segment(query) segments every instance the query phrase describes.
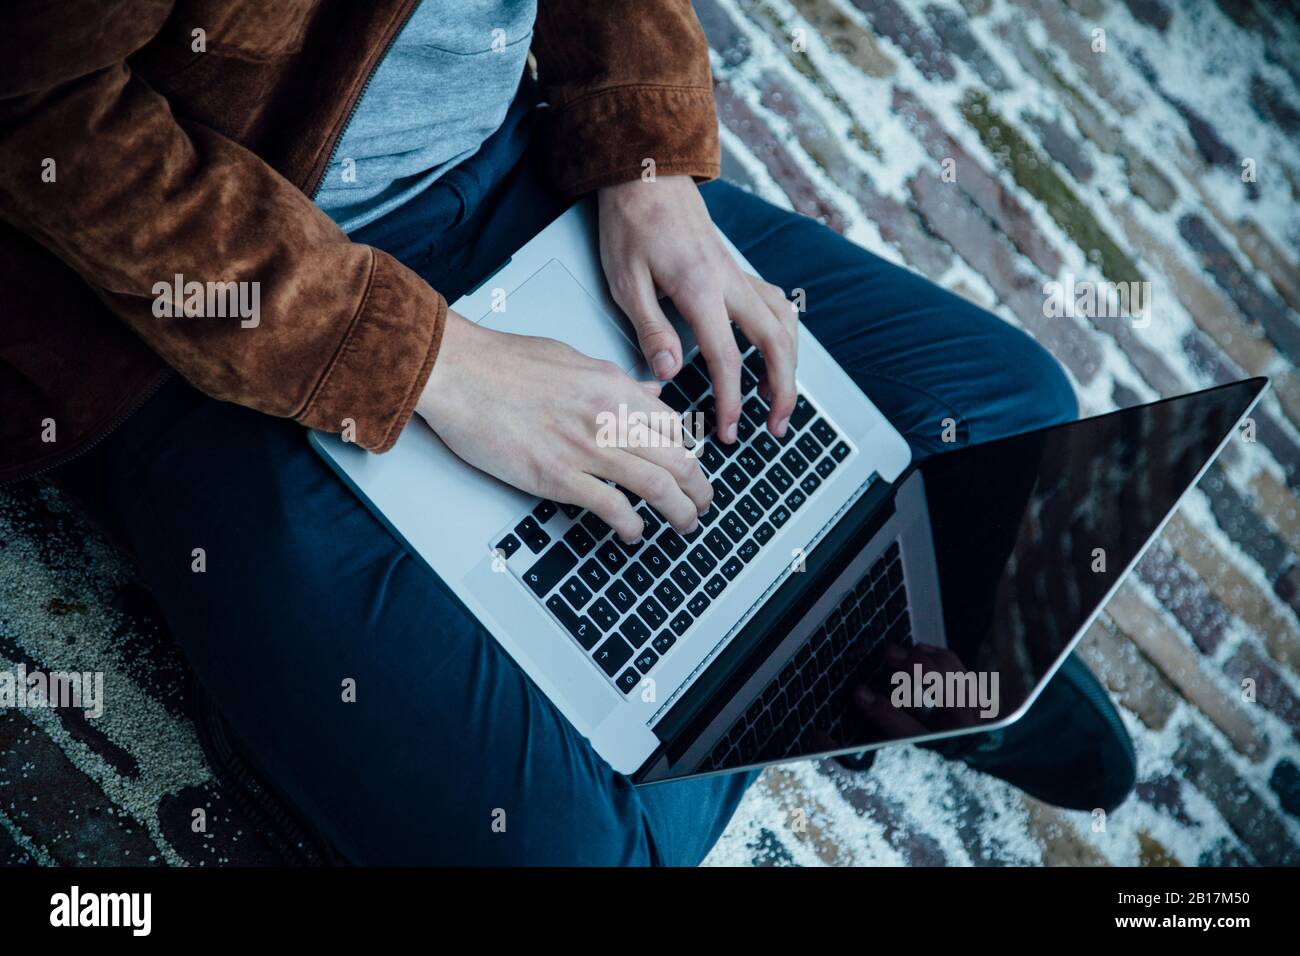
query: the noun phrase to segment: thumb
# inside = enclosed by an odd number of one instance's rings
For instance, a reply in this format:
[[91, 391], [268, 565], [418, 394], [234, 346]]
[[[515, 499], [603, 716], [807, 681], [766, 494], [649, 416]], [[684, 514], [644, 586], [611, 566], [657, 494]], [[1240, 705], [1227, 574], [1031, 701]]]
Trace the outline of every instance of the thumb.
[[648, 272], [641, 272], [623, 294], [624, 302], [616, 295], [619, 305], [628, 316], [637, 334], [640, 347], [645, 359], [657, 380], [670, 380], [681, 367], [681, 343], [675, 331], [663, 311], [654, 290], [654, 284]]

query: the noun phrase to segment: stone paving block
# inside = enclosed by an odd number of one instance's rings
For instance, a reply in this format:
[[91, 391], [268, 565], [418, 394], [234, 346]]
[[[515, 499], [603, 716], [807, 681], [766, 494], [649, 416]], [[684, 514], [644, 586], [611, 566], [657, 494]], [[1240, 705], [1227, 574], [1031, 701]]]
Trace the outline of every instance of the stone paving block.
[[1058, 121], [1034, 113], [1027, 110], [1021, 113], [1021, 119], [1035, 131], [1044, 149], [1054, 160], [1066, 167], [1075, 180], [1082, 184], [1088, 183], [1096, 171], [1080, 145]]
[[1263, 740], [1239, 705], [1224, 694], [1202, 671], [1199, 656], [1189, 648], [1161, 617], [1126, 585], [1122, 587], [1106, 606], [1106, 613], [1116, 625], [1152, 662], [1189, 702], [1198, 708], [1230, 740], [1235, 750], [1253, 759], [1261, 759], [1266, 749]]
[[1300, 669], [1300, 633], [1293, 622], [1275, 607], [1273, 603], [1250, 578], [1246, 577], [1212, 541], [1181, 514], [1175, 514], [1163, 532], [1163, 537], [1200, 578], [1221, 603], [1261, 637], [1271, 656], [1291, 669]]
[[765, 123], [755, 115], [751, 107], [735, 94], [729, 84], [721, 80], [715, 80], [715, 96], [719, 118], [765, 166], [775, 182], [786, 194], [795, 210], [816, 219], [841, 233], [847, 230], [847, 223], [839, 209], [831, 202], [823, 198], [786, 147], [775, 138]]
[[1109, 58], [1117, 55], [1108, 37], [1105, 52], [1094, 52], [1092, 32], [1094, 25], [1080, 20], [1072, 15], [1055, 0], [1014, 0], [1015, 4], [1029, 10], [1039, 18], [1056, 48], [1063, 51], [1088, 82], [1089, 87], [1093, 89], [1122, 115], [1133, 113], [1138, 105], [1133, 96], [1121, 87]]
[[752, 53], [752, 43], [728, 12], [715, 0], [693, 0], [694, 9], [704, 31], [711, 49], [718, 54], [726, 65], [735, 66], [747, 60]]
[[1034, 223], [1031, 216], [1020, 201], [963, 148], [911, 91], [895, 85], [892, 95], [892, 108], [902, 116], [936, 164], [948, 159], [953, 160], [956, 183], [977, 205], [1046, 276], [1055, 276], [1061, 267], [1062, 258]]
[[1001, 299], [1042, 344], [1085, 385], [1097, 376], [1101, 360], [1099, 347], [1081, 328], [1069, 320], [1044, 317], [1044, 296], [1041, 279], [1024, 270], [1017, 261], [1017, 252], [1009, 240], [992, 225], [966, 194], [951, 183], [943, 184], [937, 176], [924, 171], [914, 176], [909, 185], [918, 210], [931, 229], [951, 245], [962, 258], [989, 281]]
[[1293, 553], [1300, 553], [1300, 503], [1292, 492], [1270, 472], [1261, 469], [1251, 478], [1252, 507], [1267, 519]]
[[1278, 761], [1270, 778], [1270, 786], [1276, 794], [1283, 808], [1292, 815], [1300, 818], [1300, 769], [1294, 761], [1285, 757]]
[[1207, 655], [1214, 654], [1231, 624], [1228, 613], [1209, 591], [1204, 583], [1178, 557], [1167, 543], [1157, 540], [1135, 568], [1137, 577], [1148, 586], [1159, 603], [1170, 611], [1195, 642], [1200, 650]]
[[939, 40], [930, 30], [915, 19], [895, 0], [850, 0], [854, 5], [866, 15], [876, 33], [892, 40], [929, 81], [950, 81], [956, 77], [955, 67], [943, 49]]
[[1039, 200], [1049, 214], [1112, 282], [1141, 281], [1143, 277], [1130, 258], [1107, 233], [1088, 208], [1028, 141], [993, 109], [987, 96], [972, 88], [964, 97], [961, 104], [963, 116], [977, 132], [985, 146], [1011, 173], [1016, 182]]
[[1271, 582], [1295, 559], [1291, 549], [1270, 529], [1265, 521], [1253, 510], [1247, 498], [1237, 490], [1217, 466], [1212, 466], [1197, 486], [1209, 496], [1212, 510], [1219, 525], [1230, 538], [1261, 566]]
[[817, 762], [818, 772], [832, 781], [840, 794], [860, 815], [869, 819], [882, 828], [884, 838], [889, 845], [898, 852], [908, 866], [943, 866], [949, 864], [937, 840], [919, 831], [907, 817], [906, 809], [895, 801], [882, 795], [872, 781], [869, 773], [848, 771], [832, 760], [821, 760]]
[[12, 824], [26, 834], [60, 866], [87, 863], [140, 866], [162, 863], [158, 848], [142, 826], [116, 807], [96, 782], [74, 765], [49, 735], [16, 710], [0, 711], [0, 806]]
[[1178, 220], [1179, 231], [1187, 245], [1197, 256], [1202, 266], [1224, 289], [1244, 314], [1259, 322], [1275, 346], [1293, 362], [1300, 361], [1300, 325], [1295, 318], [1275, 296], [1262, 290], [1237, 262], [1230, 252], [1201, 216], [1187, 213]]
[[1135, 714], [1146, 726], [1156, 731], [1162, 730], [1177, 706], [1177, 694], [1160, 672], [1139, 652], [1134, 644], [1118, 633], [1114, 624], [1104, 614], [1089, 629], [1076, 651], [1097, 677], [1102, 680], [1121, 706]]
[[1248, 220], [1229, 220], [1239, 247], [1246, 255], [1255, 267], [1266, 274], [1279, 294], [1293, 310], [1300, 312], [1300, 267], [1256, 224]]
[[954, 260], [950, 250], [931, 236], [912, 210], [896, 200], [878, 192], [867, 173], [850, 159], [838, 138], [829, 132], [812, 106], [802, 94], [775, 71], [767, 70], [760, 76], [758, 86], [764, 107], [786, 120], [791, 126], [803, 150], [839, 187], [850, 194], [863, 212], [878, 228], [883, 239], [896, 247], [909, 265], [926, 275], [936, 278], [944, 273]]
[[1180, 732], [1180, 744], [1174, 758], [1192, 784], [1209, 798], [1236, 835], [1240, 838], [1256, 861], [1267, 866], [1300, 866], [1300, 853], [1282, 821], [1268, 806], [1241, 778], [1237, 771], [1218, 753], [1210, 739], [1195, 727], [1187, 726]]
[[1172, 19], [1172, 13], [1169, 7], [1159, 0], [1125, 0], [1127, 6], [1134, 19], [1149, 26], [1161, 32], [1165, 31]]
[[986, 86], [993, 90], [1002, 91], [1009, 89], [1009, 84], [1003, 71], [970, 29], [967, 19], [960, 13], [947, 7], [932, 3], [925, 6], [926, 20], [945, 48], [965, 62], [975, 71]]
[[1065, 813], [1051, 806], [1026, 795], [1023, 799], [1028, 816], [1030, 834], [1040, 848], [1042, 855], [1041, 864], [1048, 866], [1106, 866], [1106, 859], [1093, 844], [1089, 843], [1067, 819]]
[[1250, 644], [1244, 644], [1224, 663], [1224, 672], [1241, 686], [1241, 682], [1248, 679], [1254, 682], [1255, 702], [1277, 717], [1291, 729], [1293, 736], [1300, 740], [1300, 702], [1273, 665]]
[[1262, 119], [1277, 126], [1288, 133], [1300, 132], [1300, 111], [1287, 100], [1283, 92], [1257, 73], [1252, 76], [1250, 86], [1250, 101], [1252, 106]]
[[1152, 778], [1138, 781], [1135, 787], [1135, 795], [1143, 802], [1185, 827], [1193, 827], [1197, 825], [1186, 809], [1184, 798], [1184, 786], [1181, 780], [1172, 774], [1164, 773]]
[[881, 78], [892, 76], [897, 70], [897, 62], [880, 47], [875, 38], [858, 23], [847, 15], [831, 0], [792, 0], [793, 4], [803, 18], [817, 30], [826, 44], [840, 56], [867, 76]]

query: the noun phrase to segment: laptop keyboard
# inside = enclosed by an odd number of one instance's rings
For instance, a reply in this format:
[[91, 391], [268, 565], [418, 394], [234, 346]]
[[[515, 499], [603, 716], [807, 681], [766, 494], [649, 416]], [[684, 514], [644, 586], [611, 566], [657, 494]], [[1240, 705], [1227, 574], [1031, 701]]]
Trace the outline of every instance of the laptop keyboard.
[[734, 330], [742, 356], [742, 405], [737, 442], [729, 446], [714, 441], [715, 405], [703, 356], [697, 353], [672, 382], [665, 384], [660, 399], [678, 413], [702, 413], [707, 438], [700, 442], [698, 457], [716, 493], [711, 506], [692, 535], [679, 535], [654, 508], [627, 490], [621, 489], [646, 523], [641, 543], [626, 546], [598, 516], [578, 507], [542, 500], [494, 542], [493, 549], [621, 693], [630, 694], [730, 585], [742, 577], [756, 556], [780, 538], [782, 529], [836, 469], [855, 452], [832, 422], [801, 392], [784, 438], [777, 439], [765, 429], [768, 407], [756, 392], [764, 361], [739, 330]]
[[[720, 740], [699, 770], [729, 769], [832, 748], [822, 738], [837, 742], [843, 739], [842, 718], [852, 686], [872, 676], [858, 671], [861, 664], [886, 642], [910, 646], [913, 642], [905, 581], [897, 542], [893, 542], [790, 660]], [[875, 667], [884, 666], [881, 657]]]

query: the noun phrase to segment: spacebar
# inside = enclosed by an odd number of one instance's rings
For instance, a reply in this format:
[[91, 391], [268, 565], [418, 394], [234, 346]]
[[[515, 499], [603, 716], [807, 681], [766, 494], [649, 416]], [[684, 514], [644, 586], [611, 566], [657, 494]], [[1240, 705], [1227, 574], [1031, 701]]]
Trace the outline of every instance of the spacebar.
[[540, 599], [544, 596], [570, 571], [577, 565], [577, 558], [564, 543], [558, 542], [543, 555], [524, 576], [524, 580]]

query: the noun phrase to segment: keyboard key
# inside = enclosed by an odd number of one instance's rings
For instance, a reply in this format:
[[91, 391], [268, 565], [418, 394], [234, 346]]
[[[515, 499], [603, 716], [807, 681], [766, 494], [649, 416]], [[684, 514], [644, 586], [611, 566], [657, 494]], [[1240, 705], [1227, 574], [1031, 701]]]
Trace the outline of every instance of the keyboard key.
[[673, 529], [668, 527], [659, 537], [655, 543], [665, 552], [670, 560], [676, 560], [687, 550], [686, 541]]
[[550, 536], [542, 529], [535, 519], [530, 515], [522, 520], [514, 529], [515, 533], [529, 548], [535, 554], [541, 553], [551, 541]]
[[636, 596], [632, 589], [621, 581], [617, 581], [606, 591], [606, 595], [621, 612], [625, 613], [635, 604]]
[[586, 556], [595, 546], [596, 542], [588, 532], [579, 524], [574, 524], [564, 533], [563, 540], [581, 557]]
[[641, 677], [636, 669], [629, 667], [617, 678], [616, 683], [618, 687], [625, 695], [631, 693], [639, 685]]
[[561, 586], [560, 591], [575, 610], [580, 610], [592, 599], [592, 592], [576, 577], [571, 577]]
[[679, 586], [684, 593], [689, 594], [694, 591], [701, 581], [701, 577], [686, 562], [676, 565], [671, 575], [672, 580]]
[[662, 526], [662, 523], [657, 516], [657, 512], [652, 512], [648, 505], [637, 509], [637, 514], [642, 517], [644, 523], [643, 538], [648, 539], [653, 538]]
[[714, 490], [713, 506], [721, 510], [725, 510], [730, 504], [734, 500], [735, 496], [728, 485], [722, 479], [716, 479], [711, 483]]
[[603, 539], [606, 535], [610, 533], [611, 529], [604, 521], [592, 512], [587, 512], [580, 518], [580, 522], [597, 542]]
[[677, 385], [670, 381], [664, 384], [661, 390], [660, 397], [661, 401], [680, 415], [686, 412], [691, 404], [691, 400]]
[[571, 550], [562, 543], [557, 543], [523, 575], [525, 582], [539, 598], [543, 597], [576, 567], [577, 559]]
[[725, 464], [726, 458], [719, 450], [716, 444], [710, 440], [702, 443], [701, 450], [698, 457], [707, 473], [714, 474]]
[[693, 364], [686, 364], [671, 382], [678, 388], [693, 402], [697, 402], [704, 393], [708, 390], [709, 384], [705, 375], [701, 374], [701, 370]]
[[753, 391], [757, 386], [759, 381], [752, 371], [742, 365], [740, 376], [740, 380], [741, 396], [746, 395]]
[[[779, 529], [788, 521], [791, 516], [791, 512], [784, 504], [770, 512], [769, 519], [774, 527]], [[800, 494], [796, 491], [795, 494]]]
[[781, 464], [775, 464], [769, 470], [766, 477], [776, 489], [778, 493], [782, 494], [788, 491], [794, 485], [794, 480]]
[[716, 599], [726, 587], [726, 581], [719, 575], [715, 574], [704, 584], [704, 592], [711, 599]]
[[[747, 536], [749, 526], [734, 512], [729, 512], [722, 520], [720, 527], [733, 542], [739, 542]], [[706, 546], [709, 542], [708, 536], [706, 537]]]
[[739, 353], [743, 357], [753, 346], [739, 326], [732, 324], [732, 331]]
[[[676, 642], [676, 637], [668, 631], [664, 631], [655, 637], [651, 644], [654, 650], [661, 656]], [[689, 618], [687, 624], [689, 627]]]
[[659, 628], [666, 623], [668, 616], [664, 609], [654, 597], [647, 597], [637, 608], [637, 612], [643, 620], [653, 628]]
[[819, 417], [812, 425], [810, 431], [821, 443], [823, 447], [830, 447], [835, 441], [838, 436], [833, 427], [823, 418]]
[[826, 456], [817, 462], [815, 469], [818, 475], [823, 479], [828, 478], [836, 467], [836, 463], [832, 457]]
[[[745, 495], [737, 502], [736, 511], [745, 521], [750, 526], [756, 525], [762, 519], [764, 511], [750, 495]], [[771, 496], [771, 501], [774, 505], [777, 501], [775, 494], [771, 492], [769, 487], [768, 491]]]
[[583, 510], [580, 506], [572, 504], [562, 503], [558, 505], [560, 509], [569, 519], [577, 519]]
[[769, 406], [758, 396], [754, 395], [747, 399], [743, 405], [743, 412], [752, 420], [754, 424], [759, 426], [763, 425], [766, 421], [770, 412]]
[[794, 449], [789, 449], [781, 456], [781, 462], [794, 478], [798, 478], [808, 469], [808, 462]]
[[815, 460], [820, 456], [822, 449], [819, 443], [809, 432], [800, 436], [796, 441], [795, 445], [799, 450], [810, 462]]
[[664, 580], [654, 589], [653, 594], [668, 611], [673, 611], [685, 600], [681, 590], [668, 580]]
[[832, 448], [830, 454], [837, 462], [841, 462], [849, 456], [851, 450], [845, 442], [840, 441]]
[[588, 615], [602, 632], [608, 631], [618, 620], [619, 614], [609, 602], [603, 597], [598, 597], [588, 609]]
[[601, 544], [596, 552], [596, 557], [607, 570], [612, 574], [616, 573], [625, 565], [627, 560], [618, 544], [612, 539]]
[[532, 514], [540, 522], [545, 523], [558, 512], [558, 507], [554, 502], [547, 500], [543, 500], [532, 510]]
[[756, 477], [761, 474], [766, 466], [765, 460], [752, 449], [746, 448], [739, 453], [736, 457], [736, 462], [741, 465], [751, 478]]
[[598, 591], [609, 581], [609, 576], [605, 569], [593, 559], [589, 559], [579, 568], [579, 573], [586, 584], [591, 588]]
[[720, 515], [719, 509], [715, 505], [711, 504], [706, 512], [699, 517], [701, 527], [697, 527], [696, 532], [691, 535], [684, 535], [687, 541], [692, 541], [701, 534], [702, 527], [706, 527], [712, 524]]
[[750, 539], [741, 544], [737, 550], [737, 554], [745, 563], [749, 563], [757, 556], [759, 549], [758, 543], [754, 540]]
[[796, 429], [802, 429], [814, 415], [815, 411], [813, 407], [806, 397], [801, 394], [797, 396], [797, 398], [795, 406], [790, 417], [790, 425]]
[[732, 548], [732, 543], [719, 529], [714, 529], [705, 536], [704, 543], [716, 558], [720, 559], [726, 555]]
[[791, 511], [794, 512], [798, 510], [806, 500], [806, 496], [799, 490], [795, 490], [788, 495], [785, 500]]
[[692, 597], [687, 606], [689, 612], [696, 618], [700, 617], [711, 603], [709, 598], [704, 592], [700, 592]]
[[668, 572], [670, 565], [670, 561], [658, 547], [652, 544], [647, 547], [640, 557], [640, 562], [650, 573], [653, 578], [657, 578]]
[[677, 636], [683, 635], [693, 622], [693, 619], [688, 611], [681, 611], [674, 617], [670, 623], [670, 627]]
[[587, 652], [595, 645], [600, 633], [595, 625], [585, 617], [581, 617], [573, 612], [558, 595], [554, 595], [545, 603], [560, 622]]
[[722, 574], [729, 580], [734, 580], [737, 575], [743, 570], [744, 562], [734, 554], [724, 562], [721, 569]]
[[653, 584], [653, 579], [640, 562], [633, 562], [621, 575], [622, 579], [633, 587], [639, 595], [646, 593]]
[[619, 539], [610, 539], [616, 541], [619, 548], [626, 554], [631, 555], [639, 551], [644, 544], [644, 537], [632, 543], [626, 543]]
[[642, 674], [646, 674], [660, 660], [658, 655], [651, 647], [646, 647], [639, 653], [634, 662], [636, 667]]
[[772, 461], [780, 452], [780, 447], [776, 440], [766, 431], [759, 431], [751, 442], [751, 446], [768, 462]]
[[616, 484], [614, 487], [622, 493], [628, 501], [631, 506], [635, 508], [641, 503], [642, 499], [632, 491]]
[[697, 545], [689, 552], [688, 557], [689, 562], [701, 576], [712, 571], [716, 566], [716, 562], [709, 552], [702, 546]]
[[753, 533], [755, 541], [761, 546], [766, 544], [774, 536], [775, 532], [774, 528], [768, 522], [764, 521], [755, 528]]
[[748, 444], [755, 433], [755, 427], [743, 414], [738, 417], [737, 424], [737, 444], [742, 446]]
[[504, 558], [509, 558], [520, 548], [521, 544], [518, 538], [512, 534], [507, 534], [496, 546], [496, 550], [498, 550]]
[[600, 646], [593, 655], [593, 659], [611, 679], [631, 657], [634, 650], [619, 636], [614, 634]]
[[801, 489], [805, 495], [810, 495], [821, 485], [821, 480], [815, 473], [810, 473], [803, 478], [800, 484]]
[[733, 491], [738, 493], [744, 489], [748, 484], [750, 479], [747, 473], [734, 462], [726, 467], [721, 474], [723, 478]]
[[628, 644], [634, 649], [640, 646], [650, 637], [650, 632], [645, 623], [635, 615], [628, 615], [619, 626], [619, 633]]

